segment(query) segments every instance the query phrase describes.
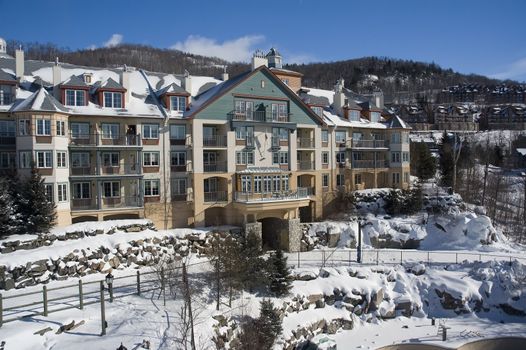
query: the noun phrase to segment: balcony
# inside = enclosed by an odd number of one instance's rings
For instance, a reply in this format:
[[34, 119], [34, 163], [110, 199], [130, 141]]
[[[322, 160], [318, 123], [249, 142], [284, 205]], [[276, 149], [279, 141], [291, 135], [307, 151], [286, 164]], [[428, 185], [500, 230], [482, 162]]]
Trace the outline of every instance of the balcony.
[[353, 148], [364, 148], [371, 149], [384, 148], [388, 148], [389, 146], [388, 142], [389, 141], [385, 140], [361, 139], [363, 140], [348, 140], [348, 147]]
[[265, 123], [285, 123], [290, 122], [290, 113], [284, 114], [280, 114], [275, 112], [273, 113], [270, 111], [234, 111], [230, 113], [233, 121], [249, 121]]
[[297, 170], [301, 171], [302, 170], [314, 170], [315, 168], [315, 162], [311, 161], [299, 161], [297, 164]]
[[284, 201], [302, 199], [307, 199], [314, 194], [314, 189], [311, 187], [300, 187], [296, 190], [265, 193], [257, 193], [235, 192], [235, 202], [263, 202], [280, 201]]
[[172, 198], [171, 196], [173, 202], [189, 202], [193, 201], [192, 195], [190, 194], [172, 194]]
[[184, 138], [170, 138], [170, 145], [175, 146], [191, 146], [192, 144], [192, 140], [190, 135], [188, 135]]
[[100, 134], [97, 133], [93, 134], [70, 134], [70, 146], [81, 147], [142, 147], [140, 135], [129, 135], [117, 136], [109, 138], [104, 137]]
[[210, 203], [211, 202], [226, 202], [227, 200], [227, 192], [225, 191], [217, 191], [213, 192], [205, 192], [204, 195], [204, 202]]
[[353, 160], [351, 164], [353, 169], [369, 169], [388, 168], [390, 163], [386, 160]]
[[206, 148], [215, 147], [226, 147], [227, 145], [227, 136], [225, 135], [213, 135], [211, 136], [205, 136], [203, 139], [203, 147], [208, 147]]
[[188, 164], [180, 165], [174, 165], [172, 164], [170, 168], [171, 172], [187, 172], [192, 171], [192, 167], [190, 163], [186, 163]]
[[89, 198], [77, 199], [73, 198], [71, 201], [71, 208], [73, 211], [92, 210], [111, 209], [134, 208], [139, 208], [143, 207], [142, 200], [141, 196], [122, 196], [120, 197], [103, 197], [100, 201], [96, 198]]
[[204, 172], [208, 173], [213, 172], [227, 172], [227, 163], [226, 161], [224, 162], [220, 162], [204, 164], [203, 167]]
[[308, 138], [310, 137], [304, 138], [306, 137], [301, 137], [297, 139], [297, 148], [315, 148], [314, 138]]

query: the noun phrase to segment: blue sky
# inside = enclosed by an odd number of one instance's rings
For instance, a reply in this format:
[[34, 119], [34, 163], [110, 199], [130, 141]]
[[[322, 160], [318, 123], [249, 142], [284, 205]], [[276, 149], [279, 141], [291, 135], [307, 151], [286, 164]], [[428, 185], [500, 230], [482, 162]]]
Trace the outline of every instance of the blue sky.
[[286, 62], [332, 61], [373, 55], [432, 62], [465, 73], [476, 73], [501, 78], [508, 78], [526, 81], [526, 0], [443, 0], [439, 1], [411, 0], [342, 1], [332, 0], [268, 0], [260, 2], [246, 0], [154, 1], [119, 0], [92, 1], [58, 0], [0, 0], [0, 37], [25, 41], [49, 42], [74, 49], [118, 44], [122, 42], [146, 44], [163, 48], [176, 48], [201, 54], [215, 55], [228, 59], [247, 60], [253, 50], [259, 48], [266, 50], [275, 45], [281, 52]]

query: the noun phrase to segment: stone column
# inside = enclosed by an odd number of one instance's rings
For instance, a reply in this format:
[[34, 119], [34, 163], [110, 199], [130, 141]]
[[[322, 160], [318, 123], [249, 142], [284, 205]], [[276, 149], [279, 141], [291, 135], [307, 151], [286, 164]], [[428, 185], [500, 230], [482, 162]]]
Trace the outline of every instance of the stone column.
[[302, 231], [299, 217], [294, 219], [288, 219], [288, 246], [286, 250], [290, 252], [295, 252], [300, 251], [301, 244], [300, 244], [302, 236]]

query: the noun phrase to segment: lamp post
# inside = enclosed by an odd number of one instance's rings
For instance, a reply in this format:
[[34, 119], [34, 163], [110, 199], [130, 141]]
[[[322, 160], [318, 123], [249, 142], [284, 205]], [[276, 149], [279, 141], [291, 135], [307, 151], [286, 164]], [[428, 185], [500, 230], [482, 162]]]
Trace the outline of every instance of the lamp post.
[[363, 224], [362, 222], [362, 218], [358, 218], [358, 235], [357, 254], [357, 261], [358, 263], [362, 263], [362, 228]]
[[108, 285], [108, 289], [110, 298], [110, 302], [113, 302], [113, 283], [114, 277], [111, 273], [111, 272], [107, 274], [105, 278], [106, 284]]

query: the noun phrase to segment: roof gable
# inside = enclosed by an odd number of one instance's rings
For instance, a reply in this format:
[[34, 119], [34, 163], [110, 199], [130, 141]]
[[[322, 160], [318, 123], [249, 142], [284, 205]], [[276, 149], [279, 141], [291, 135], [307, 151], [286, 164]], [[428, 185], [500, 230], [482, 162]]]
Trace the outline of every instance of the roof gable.
[[181, 87], [177, 85], [173, 83], [157, 91], [155, 95], [160, 96], [167, 94], [172, 94], [189, 96], [190, 94], [185, 90]]
[[85, 89], [90, 87], [85, 83], [83, 79], [82, 80], [79, 76], [73, 75], [68, 79], [59, 85], [62, 87], [72, 87], [85, 88]]
[[45, 88], [41, 88], [29, 97], [19, 104], [13, 107], [13, 111], [37, 111], [60, 112], [68, 112], [68, 109], [59, 102], [51, 95], [47, 91]]
[[120, 90], [124, 91], [126, 90], [125, 88], [110, 77], [111, 78], [109, 78], [103, 82], [102, 82], [98, 88], [100, 90]]
[[14, 76], [8, 73], [1, 69], [0, 70], [0, 81], [2, 82], [6, 82], [12, 84], [16, 84], [17, 81]]

